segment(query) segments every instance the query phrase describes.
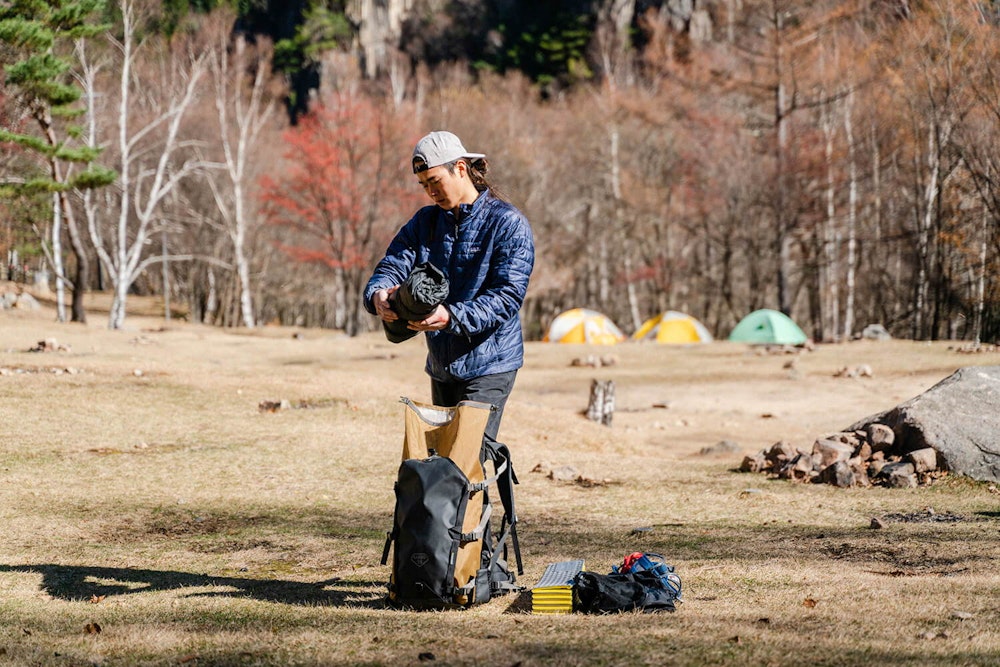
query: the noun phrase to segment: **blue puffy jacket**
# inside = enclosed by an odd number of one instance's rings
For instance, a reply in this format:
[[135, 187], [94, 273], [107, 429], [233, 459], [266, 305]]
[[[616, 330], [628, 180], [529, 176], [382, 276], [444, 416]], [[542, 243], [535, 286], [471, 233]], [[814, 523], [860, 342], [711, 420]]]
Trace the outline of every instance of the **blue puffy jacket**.
[[473, 203], [460, 206], [458, 216], [435, 205], [422, 208], [398, 231], [364, 290], [364, 304], [369, 313], [376, 314], [371, 297], [378, 290], [402, 284], [416, 265], [428, 261], [443, 271], [451, 285], [445, 304], [451, 315], [448, 327], [442, 331], [426, 332], [428, 351], [426, 371], [435, 381], [448, 382], [515, 370], [523, 365], [523, 337], [518, 312], [523, 302], [534, 262], [534, 246], [531, 228], [523, 214], [512, 205], [494, 197], [486, 190]]

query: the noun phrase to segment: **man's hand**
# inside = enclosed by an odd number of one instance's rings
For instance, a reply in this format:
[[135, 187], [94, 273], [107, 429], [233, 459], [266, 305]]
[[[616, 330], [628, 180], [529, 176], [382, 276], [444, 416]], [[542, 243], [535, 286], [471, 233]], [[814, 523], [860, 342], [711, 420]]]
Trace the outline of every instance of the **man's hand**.
[[408, 328], [412, 330], [422, 332], [443, 330], [449, 325], [450, 319], [450, 313], [443, 305], [439, 305], [425, 320], [410, 322]]
[[400, 286], [396, 285], [387, 289], [381, 289], [376, 291], [372, 297], [372, 302], [377, 315], [381, 320], [389, 322], [397, 320], [398, 316], [391, 308], [389, 302], [390, 296], [398, 290]]

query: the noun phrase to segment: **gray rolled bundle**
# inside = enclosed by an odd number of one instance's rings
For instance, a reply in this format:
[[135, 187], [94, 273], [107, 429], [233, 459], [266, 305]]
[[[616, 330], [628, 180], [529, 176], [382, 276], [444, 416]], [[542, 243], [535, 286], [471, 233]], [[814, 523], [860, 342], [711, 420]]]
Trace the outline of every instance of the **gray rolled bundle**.
[[442, 303], [449, 293], [449, 282], [442, 272], [432, 264], [428, 262], [417, 266], [400, 287], [388, 300], [392, 309], [400, 319], [390, 322], [382, 321], [387, 340], [398, 344], [413, 337], [417, 332], [407, 328], [408, 322], [423, 320], [429, 315]]

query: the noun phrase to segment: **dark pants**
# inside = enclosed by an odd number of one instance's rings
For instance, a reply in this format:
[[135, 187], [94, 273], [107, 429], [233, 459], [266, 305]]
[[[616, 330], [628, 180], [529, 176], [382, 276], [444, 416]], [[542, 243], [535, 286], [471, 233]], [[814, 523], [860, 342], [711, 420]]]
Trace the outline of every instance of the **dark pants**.
[[434, 404], [443, 407], [452, 407], [464, 400], [469, 400], [492, 404], [495, 408], [490, 415], [485, 432], [496, 440], [503, 410], [513, 386], [517, 371], [487, 375], [465, 381], [445, 382], [431, 381], [432, 399]]

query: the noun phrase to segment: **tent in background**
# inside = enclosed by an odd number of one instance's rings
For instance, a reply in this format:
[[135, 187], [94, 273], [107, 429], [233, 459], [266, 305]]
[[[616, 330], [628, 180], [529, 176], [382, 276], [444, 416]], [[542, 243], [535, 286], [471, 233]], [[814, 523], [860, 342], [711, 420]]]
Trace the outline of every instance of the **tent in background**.
[[787, 316], [781, 312], [769, 309], [761, 309], [753, 312], [744, 317], [732, 331], [729, 337], [730, 341], [760, 344], [798, 345], [806, 343], [808, 339], [804, 332]]
[[542, 341], [549, 342], [572, 343], [586, 343], [606, 345], [611, 345], [625, 340], [626, 336], [622, 332], [608, 317], [596, 311], [582, 308], [575, 308], [562, 313], [553, 320]]
[[652, 341], [665, 344], [680, 344], [707, 343], [712, 341], [713, 337], [704, 325], [694, 317], [677, 311], [668, 310], [647, 320], [633, 336], [633, 339], [643, 341]]

